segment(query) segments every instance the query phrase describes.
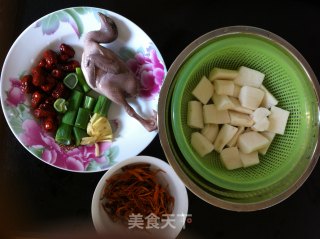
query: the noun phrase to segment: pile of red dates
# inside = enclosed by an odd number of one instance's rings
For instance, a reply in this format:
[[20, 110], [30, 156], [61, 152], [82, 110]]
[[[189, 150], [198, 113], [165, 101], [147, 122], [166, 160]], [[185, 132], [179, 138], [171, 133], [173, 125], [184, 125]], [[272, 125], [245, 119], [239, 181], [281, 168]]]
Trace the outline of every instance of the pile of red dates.
[[59, 48], [59, 52], [56, 52], [50, 49], [46, 50], [42, 53], [42, 57], [38, 63], [31, 69], [31, 73], [23, 75], [21, 78], [21, 91], [26, 94], [31, 94], [31, 108], [35, 117], [41, 120], [44, 129], [49, 132], [55, 132], [59, 122], [58, 115], [53, 106], [56, 99], [61, 98], [67, 99], [71, 91], [63, 83], [63, 79], [68, 73], [75, 72], [76, 67], [80, 67], [80, 63], [76, 60], [73, 59], [75, 52], [73, 48], [69, 45], [62, 43]]

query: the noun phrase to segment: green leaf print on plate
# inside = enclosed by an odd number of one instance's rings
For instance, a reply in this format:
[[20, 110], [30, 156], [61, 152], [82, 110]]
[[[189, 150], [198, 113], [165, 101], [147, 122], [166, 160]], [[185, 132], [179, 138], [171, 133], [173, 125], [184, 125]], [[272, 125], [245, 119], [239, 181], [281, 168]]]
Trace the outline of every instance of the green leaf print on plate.
[[43, 35], [51, 35], [55, 33], [59, 28], [60, 26], [60, 22], [64, 22], [70, 24], [70, 25], [75, 33], [78, 37], [79, 38], [81, 37], [84, 31], [84, 28], [82, 20], [80, 15], [82, 15], [86, 14], [89, 10], [86, 8], [78, 7], [80, 8], [70, 8], [66, 9], [53, 13], [50, 14], [42, 18], [37, 22], [35, 26], [36, 28], [41, 27]]
[[114, 165], [115, 161], [115, 160], [117, 157], [119, 153], [119, 147], [117, 146], [113, 146], [109, 148], [105, 153], [106, 160], [107, 158], [109, 161], [109, 166], [110, 166]]

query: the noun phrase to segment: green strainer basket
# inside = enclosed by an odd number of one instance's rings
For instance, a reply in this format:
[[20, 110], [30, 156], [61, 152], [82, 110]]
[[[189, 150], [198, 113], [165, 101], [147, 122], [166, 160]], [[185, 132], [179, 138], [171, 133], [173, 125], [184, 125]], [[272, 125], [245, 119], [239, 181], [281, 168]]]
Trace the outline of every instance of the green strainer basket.
[[[299, 165], [301, 160], [309, 161], [312, 157], [318, 141], [319, 123], [319, 106], [317, 82], [313, 82], [304, 66], [292, 51], [296, 51], [292, 46], [278, 36], [258, 28], [237, 27], [245, 31], [228, 31], [224, 34], [216, 35], [197, 45], [185, 59], [174, 77], [175, 86], [172, 99], [171, 114], [173, 131], [177, 144], [185, 159], [196, 172], [211, 183], [225, 189], [240, 191], [250, 191], [266, 188], [284, 179], [294, 169]], [[260, 163], [252, 167], [228, 171], [222, 164], [218, 153], [214, 152], [202, 158], [193, 150], [190, 144], [190, 136], [194, 130], [187, 126], [187, 102], [194, 99], [191, 92], [204, 74], [207, 76], [213, 67], [236, 69], [242, 65], [262, 72], [266, 75], [263, 84], [279, 101], [278, 106], [290, 112], [289, 117], [284, 135], [276, 135], [266, 155], [260, 156]]]

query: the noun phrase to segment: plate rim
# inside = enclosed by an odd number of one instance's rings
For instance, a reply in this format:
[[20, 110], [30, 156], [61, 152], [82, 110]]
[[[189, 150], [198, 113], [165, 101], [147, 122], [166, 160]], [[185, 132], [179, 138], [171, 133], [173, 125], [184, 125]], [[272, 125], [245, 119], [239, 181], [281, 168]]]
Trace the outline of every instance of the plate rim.
[[[6, 92], [3, 85], [5, 80], [3, 74], [3, 73], [8, 66], [8, 62], [12, 53], [12, 52], [23, 36], [34, 27], [37, 22], [49, 16], [66, 10], [79, 9], [81, 8], [89, 10], [102, 11], [115, 16], [119, 19], [129, 23], [133, 25], [142, 32], [145, 36], [152, 44], [153, 49], [156, 51], [157, 55], [163, 66], [164, 75], [163, 82], [167, 73], [167, 67], [164, 59], [160, 51], [155, 43], [145, 31], [139, 26], [134, 22], [126, 17], [118, 13], [111, 10], [106, 9], [97, 7], [85, 6], [74, 6], [56, 10], [46, 14], [35, 20], [28, 25], [19, 35], [14, 41], [10, 47], [3, 62], [3, 66], [1, 70], [0, 85], [0, 99], [2, 111], [6, 122], [9, 127], [12, 134], [13, 134], [14, 138], [18, 140], [21, 145], [34, 157], [38, 160], [44, 163], [57, 169], [69, 172], [80, 173], [89, 173], [102, 172], [109, 169], [114, 165], [110, 165], [106, 168], [101, 168], [98, 170], [93, 170], [87, 171], [86, 168], [83, 170], [76, 170], [58, 166], [44, 160], [29, 149], [21, 140], [15, 132], [12, 126], [9, 122], [9, 116], [5, 109], [6, 105], [5, 98]], [[148, 143], [143, 147], [139, 151], [136, 155], [140, 154], [144, 150], [151, 144], [158, 134], [158, 129], [157, 131], [150, 132], [150, 139]], [[158, 100], [155, 100], [156, 107], [156, 111], [158, 108]], [[159, 91], [155, 97], [159, 97], [161, 91]], [[115, 164], [119, 163], [117, 160]], [[37, 122], [38, 126], [40, 124]]]

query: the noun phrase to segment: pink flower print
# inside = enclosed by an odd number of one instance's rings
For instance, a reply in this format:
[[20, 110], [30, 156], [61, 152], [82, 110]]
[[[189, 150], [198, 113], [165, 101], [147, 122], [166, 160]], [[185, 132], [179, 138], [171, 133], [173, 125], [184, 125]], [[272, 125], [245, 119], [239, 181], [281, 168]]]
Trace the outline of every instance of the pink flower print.
[[38, 148], [43, 148], [42, 158], [46, 163], [52, 164], [56, 166], [63, 167], [65, 163], [65, 158], [59, 146], [55, 141], [50, 135], [46, 134], [36, 121], [28, 119], [23, 122], [22, 127], [24, 133], [20, 135], [20, 139], [23, 143], [25, 145], [29, 147]]
[[73, 157], [68, 157], [66, 160], [66, 168], [70, 170], [79, 171], [84, 171], [85, 169], [84, 165], [80, 157], [79, 156], [75, 156]]
[[95, 155], [94, 154], [94, 146], [81, 146], [79, 147], [74, 149], [66, 152], [66, 168], [72, 170], [78, 171], [82, 171], [85, 170], [85, 169], [91, 160]]
[[26, 98], [25, 99], [25, 95], [21, 90], [21, 83], [19, 80], [11, 78], [10, 80], [11, 86], [8, 92], [7, 91], [7, 96], [6, 103], [11, 106], [14, 107], [15, 107], [19, 104], [23, 103], [24, 102]]
[[45, 149], [42, 155], [42, 159], [48, 163], [54, 165], [56, 163], [58, 154], [56, 150], [53, 150]]
[[156, 92], [157, 88], [158, 88], [153, 75], [152, 71], [144, 71], [141, 73], [141, 77], [140, 81], [141, 87], [140, 94], [144, 95], [144, 96], [148, 97], [148, 95], [154, 93], [152, 92]]
[[126, 62], [128, 66], [135, 75], [140, 81], [140, 89], [139, 96], [146, 98], [151, 98], [155, 95], [159, 93], [162, 84], [164, 79], [165, 74], [163, 65], [158, 58], [157, 54], [155, 50], [151, 50], [149, 57], [144, 55], [141, 53], [136, 54], [134, 59], [131, 59]]
[[95, 155], [95, 145], [81, 146], [64, 152], [56, 142], [54, 138], [43, 130], [35, 120], [28, 119], [23, 122], [22, 127], [24, 133], [19, 136], [19, 137], [23, 144], [29, 147], [36, 149], [42, 149], [43, 151], [41, 156], [42, 160], [52, 165], [74, 171], [85, 171], [87, 168], [90, 162], [95, 161], [99, 164], [104, 164], [108, 161], [104, 154], [111, 146], [113, 142], [107, 142], [99, 143], [99, 150], [101, 156], [97, 157]]
[[28, 119], [24, 121], [22, 125], [22, 130], [23, 128], [24, 132], [20, 137], [20, 140], [27, 146], [42, 146], [45, 144], [42, 139], [41, 134], [42, 129], [41, 128], [37, 123], [36, 121], [29, 119]]
[[91, 161], [95, 160], [98, 164], [104, 163], [106, 162], [106, 158], [104, 156], [105, 151], [109, 149], [112, 143], [110, 142], [105, 142], [103, 143], [99, 143], [99, 147], [100, 155], [102, 156], [96, 157], [95, 154], [95, 145], [92, 145], [82, 146], [69, 151], [67, 153], [66, 165], [67, 169], [78, 171], [84, 171], [88, 166]]

